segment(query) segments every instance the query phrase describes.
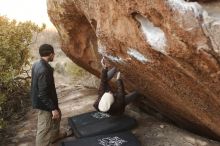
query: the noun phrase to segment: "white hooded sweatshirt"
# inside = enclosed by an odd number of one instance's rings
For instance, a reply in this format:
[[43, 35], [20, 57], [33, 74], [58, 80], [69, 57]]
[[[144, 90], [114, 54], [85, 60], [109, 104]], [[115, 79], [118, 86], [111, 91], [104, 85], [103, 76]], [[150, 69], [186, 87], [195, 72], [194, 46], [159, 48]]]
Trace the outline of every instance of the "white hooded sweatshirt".
[[114, 101], [114, 99], [113, 95], [109, 92], [105, 92], [101, 98], [100, 102], [99, 100], [98, 109], [102, 112], [107, 112], [110, 108]]

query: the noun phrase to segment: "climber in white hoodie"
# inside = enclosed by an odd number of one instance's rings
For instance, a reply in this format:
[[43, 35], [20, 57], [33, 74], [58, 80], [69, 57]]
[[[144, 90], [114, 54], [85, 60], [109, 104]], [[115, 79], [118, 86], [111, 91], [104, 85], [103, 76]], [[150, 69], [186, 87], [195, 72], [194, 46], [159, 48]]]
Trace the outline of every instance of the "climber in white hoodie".
[[[103, 68], [101, 76], [101, 80], [98, 93], [98, 99], [95, 101], [94, 106], [98, 111], [109, 113], [111, 115], [119, 115], [124, 113], [125, 107], [128, 104], [134, 100], [139, 94], [135, 91], [132, 92], [126, 95], [125, 96], [125, 92], [123, 82], [121, 78], [120, 77], [120, 72], [115, 71], [117, 70], [116, 69], [114, 66], [112, 69], [108, 70], [108, 68], [105, 63], [103, 58], [101, 62]], [[118, 73], [117, 74], [116, 80], [117, 78], [117, 87], [116, 91], [113, 91], [110, 87], [108, 83], [109, 80], [111, 80], [116, 72]]]

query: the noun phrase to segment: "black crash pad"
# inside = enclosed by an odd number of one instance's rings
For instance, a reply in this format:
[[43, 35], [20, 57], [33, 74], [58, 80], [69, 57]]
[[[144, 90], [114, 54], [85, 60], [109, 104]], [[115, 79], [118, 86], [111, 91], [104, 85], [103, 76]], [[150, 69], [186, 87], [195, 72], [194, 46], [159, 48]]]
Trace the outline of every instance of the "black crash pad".
[[74, 132], [74, 134], [77, 138], [91, 136], [106, 134], [114, 133], [116, 132], [128, 130], [132, 128], [136, 125], [136, 121], [135, 119], [125, 115], [117, 116], [111, 116], [108, 114], [100, 112], [95, 111], [93, 112], [85, 113], [80, 115], [74, 116], [69, 118], [68, 121], [70, 126]]
[[140, 146], [140, 143], [134, 135], [130, 132], [122, 132], [120, 133], [115, 133], [106, 135], [102, 135], [91, 137], [82, 138], [75, 140], [69, 141], [65, 141], [61, 143], [61, 146]]

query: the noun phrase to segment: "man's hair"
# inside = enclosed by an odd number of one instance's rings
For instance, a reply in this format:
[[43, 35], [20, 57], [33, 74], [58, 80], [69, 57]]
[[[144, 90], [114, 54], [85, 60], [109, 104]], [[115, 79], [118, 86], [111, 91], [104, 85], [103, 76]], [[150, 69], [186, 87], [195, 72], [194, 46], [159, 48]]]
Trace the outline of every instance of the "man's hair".
[[39, 49], [39, 53], [41, 57], [45, 57], [51, 55], [49, 54], [54, 53], [54, 49], [51, 45], [47, 44], [44, 44], [40, 46]]

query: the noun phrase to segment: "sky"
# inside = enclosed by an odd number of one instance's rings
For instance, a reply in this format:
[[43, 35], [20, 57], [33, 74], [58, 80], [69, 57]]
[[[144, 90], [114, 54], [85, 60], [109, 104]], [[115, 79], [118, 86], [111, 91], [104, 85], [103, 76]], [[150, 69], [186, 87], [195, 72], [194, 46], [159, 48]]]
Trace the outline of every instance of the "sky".
[[40, 25], [44, 22], [47, 26], [47, 28], [54, 28], [53, 24], [50, 21], [47, 12], [46, 0], [0, 0], [0, 15], [6, 16], [10, 19], [15, 19], [18, 21], [22, 21], [31, 20], [31, 21], [36, 23], [36, 24]]

